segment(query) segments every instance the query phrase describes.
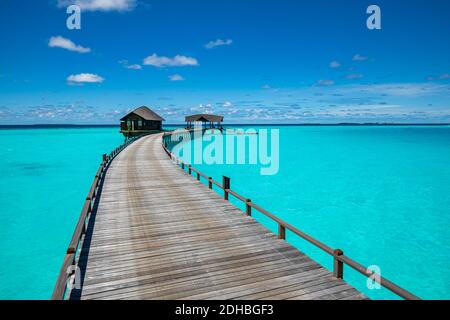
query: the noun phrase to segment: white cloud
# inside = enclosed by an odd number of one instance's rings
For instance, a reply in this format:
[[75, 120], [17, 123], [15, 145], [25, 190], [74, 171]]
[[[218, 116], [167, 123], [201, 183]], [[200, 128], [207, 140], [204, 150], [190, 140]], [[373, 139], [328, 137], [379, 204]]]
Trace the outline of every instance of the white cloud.
[[136, 6], [136, 0], [58, 0], [58, 7], [67, 7], [73, 4], [78, 5], [82, 10], [89, 11], [128, 11], [133, 10]]
[[209, 104], [199, 104], [198, 106], [194, 106], [190, 108], [190, 111], [193, 112], [207, 114], [212, 114], [214, 113], [214, 109], [212, 105], [213, 104], [207, 103]]
[[163, 56], [159, 56], [155, 54], [152, 55], [147, 57], [146, 57], [143, 62], [144, 65], [151, 65], [157, 67], [170, 67], [191, 66], [195, 66], [199, 65], [198, 61], [194, 58], [181, 55], [176, 55], [175, 57], [171, 58]]
[[267, 84], [264, 85], [260, 87], [263, 89], [267, 89], [265, 90], [272, 89], [272, 86], [271, 86]]
[[361, 74], [349, 74], [345, 76], [345, 78], [350, 79], [358, 79], [363, 77], [363, 75]]
[[335, 61], [331, 61], [329, 65], [331, 68], [339, 68], [341, 65], [338, 61], [334, 60]]
[[364, 61], [368, 60], [368, 57], [363, 56], [359, 54], [357, 54], [353, 56], [352, 60], [355, 61]]
[[129, 65], [125, 66], [125, 68], [130, 69], [138, 70], [142, 69], [142, 66], [138, 64], [131, 64], [133, 65]]
[[178, 74], [174, 74], [174, 75], [169, 76], [170, 81], [183, 81], [185, 80], [182, 76]]
[[205, 46], [205, 48], [210, 49], [220, 46], [227, 46], [232, 44], [233, 42], [233, 40], [231, 39], [221, 40], [223, 39], [219, 39], [212, 41], [208, 42]]
[[450, 74], [443, 74], [441, 75], [436, 77], [432, 76], [427, 77], [427, 80], [432, 81], [441, 80], [445, 80], [450, 79]]
[[428, 82], [424, 83], [401, 83], [379, 84], [375, 84], [361, 85], [344, 87], [338, 92], [347, 93], [355, 93], [360, 94], [364, 93], [377, 94], [382, 94], [390, 96], [403, 97], [411, 97], [426, 96], [445, 93], [450, 89], [449, 85], [442, 84], [438, 84]]
[[334, 81], [332, 80], [320, 80], [316, 83], [321, 86], [326, 86], [333, 85], [334, 83]]
[[119, 63], [124, 66], [124, 68], [136, 70], [138, 70], [142, 69], [142, 66], [138, 64], [131, 64], [131, 66], [128, 62], [128, 60], [120, 60]]
[[55, 37], [51, 37], [48, 44], [49, 47], [56, 47], [66, 49], [70, 51], [74, 51], [80, 53], [87, 53], [91, 51], [91, 49], [90, 48], [86, 48], [79, 45], [77, 45], [69, 39], [65, 38], [61, 36], [57, 36]]
[[105, 79], [102, 77], [96, 74], [88, 73], [80, 73], [82, 74], [70, 75], [67, 79], [67, 81], [70, 83], [100, 83], [104, 81]]
[[228, 108], [233, 107], [233, 104], [229, 101], [225, 101], [222, 106]]

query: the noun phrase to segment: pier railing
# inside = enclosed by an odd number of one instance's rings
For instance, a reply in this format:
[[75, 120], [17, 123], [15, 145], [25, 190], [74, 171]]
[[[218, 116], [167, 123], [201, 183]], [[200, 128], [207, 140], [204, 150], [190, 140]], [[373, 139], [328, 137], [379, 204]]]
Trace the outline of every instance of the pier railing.
[[252, 209], [258, 211], [278, 224], [278, 239], [286, 240], [286, 229], [300, 237], [333, 257], [333, 278], [340, 279], [344, 279], [344, 265], [347, 265], [363, 275], [371, 279], [400, 297], [407, 300], [420, 300], [420, 298], [389, 280], [377, 274], [366, 267], [345, 255], [342, 249], [334, 249], [320, 241], [307, 234], [254, 203], [253, 201], [239, 194], [231, 189], [230, 178], [223, 176], [222, 183], [216, 181], [175, 156], [168, 148], [170, 142], [174, 142], [171, 138], [171, 133], [163, 133], [162, 144], [165, 151], [172, 161], [178, 165], [184, 171], [191, 175], [195, 173], [197, 181], [201, 181], [201, 177], [208, 182], [208, 188], [212, 190], [214, 185], [223, 191], [223, 198], [228, 201], [230, 194], [245, 204], [245, 213], [248, 217], [252, 215]]
[[129, 139], [123, 144], [118, 147], [108, 154], [103, 154], [102, 161], [98, 169], [83, 206], [71, 240], [65, 254], [63, 262], [51, 299], [54, 300], [63, 300], [70, 296], [70, 292], [76, 278], [77, 267], [79, 254], [81, 250], [86, 232], [88, 227], [90, 218], [101, 184], [103, 181], [107, 170], [112, 160], [124, 149], [130, 144], [142, 136]]

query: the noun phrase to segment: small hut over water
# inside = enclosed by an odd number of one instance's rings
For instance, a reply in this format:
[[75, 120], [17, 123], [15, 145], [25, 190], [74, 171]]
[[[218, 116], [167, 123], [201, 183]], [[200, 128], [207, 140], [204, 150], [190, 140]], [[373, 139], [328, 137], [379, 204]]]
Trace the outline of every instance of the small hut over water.
[[145, 106], [141, 106], [120, 119], [121, 132], [126, 138], [143, 134], [153, 133], [158, 132], [162, 130], [162, 124], [163, 118], [149, 108]]
[[215, 128], [222, 129], [223, 116], [218, 115], [206, 114], [197, 114], [188, 116], [185, 117], [186, 127], [187, 129], [191, 129], [201, 124], [201, 128], [203, 129]]

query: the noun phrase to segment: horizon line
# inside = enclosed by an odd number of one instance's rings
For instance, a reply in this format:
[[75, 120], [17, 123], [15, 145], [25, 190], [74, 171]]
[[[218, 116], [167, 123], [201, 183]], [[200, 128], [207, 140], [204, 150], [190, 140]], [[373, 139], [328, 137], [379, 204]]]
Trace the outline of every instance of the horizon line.
[[[450, 123], [435, 123], [437, 122], [429, 123], [408, 123], [386, 122], [342, 122], [338, 123], [227, 123], [223, 126], [289, 126], [449, 126]], [[57, 124], [0, 124], [0, 128], [10, 128], [43, 127], [49, 127], [47, 128], [56, 127], [120, 127], [120, 124], [63, 124], [65, 123]], [[179, 127], [185, 125], [181, 123], [176, 124], [165, 124], [166, 127], [174, 126]]]

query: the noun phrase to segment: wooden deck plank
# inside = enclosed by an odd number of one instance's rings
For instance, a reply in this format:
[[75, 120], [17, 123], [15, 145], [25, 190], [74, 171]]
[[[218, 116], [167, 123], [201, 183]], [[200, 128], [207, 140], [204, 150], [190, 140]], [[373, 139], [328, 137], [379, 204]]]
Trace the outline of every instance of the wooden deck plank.
[[161, 135], [152, 135], [137, 140], [118, 155], [111, 164], [106, 174], [97, 206], [92, 215], [79, 261], [83, 281], [81, 290], [72, 292], [72, 299], [312, 299], [367, 299], [362, 294], [341, 280], [333, 280], [331, 273], [283, 240], [279, 240], [269, 230], [222, 198], [192, 177], [175, 166], [168, 158], [161, 146]]

